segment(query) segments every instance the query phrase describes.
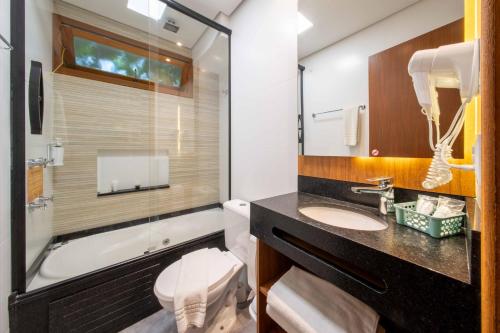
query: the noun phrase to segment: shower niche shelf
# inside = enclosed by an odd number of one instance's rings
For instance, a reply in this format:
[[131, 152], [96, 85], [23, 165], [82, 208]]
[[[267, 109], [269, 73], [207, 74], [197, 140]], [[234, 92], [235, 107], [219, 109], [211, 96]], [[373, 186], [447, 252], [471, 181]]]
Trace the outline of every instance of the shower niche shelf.
[[169, 188], [169, 158], [167, 150], [129, 149], [101, 149], [97, 151], [97, 197], [155, 190]]
[[165, 185], [150, 186], [144, 187], [137, 187], [129, 189], [125, 189], [113, 191], [112, 192], [100, 193], [98, 191], [97, 196], [99, 197], [115, 195], [122, 194], [133, 193], [138, 192], [155, 190], [162, 189], [167, 189], [171, 186], [167, 184]]

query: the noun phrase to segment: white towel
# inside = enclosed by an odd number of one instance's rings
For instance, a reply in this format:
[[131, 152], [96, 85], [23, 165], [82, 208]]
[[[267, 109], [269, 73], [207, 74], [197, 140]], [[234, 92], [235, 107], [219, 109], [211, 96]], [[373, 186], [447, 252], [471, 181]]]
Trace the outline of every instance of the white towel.
[[282, 276], [271, 288], [268, 295], [266, 312], [284, 329], [289, 333], [376, 333], [379, 315], [367, 305], [332, 284], [296, 267], [292, 267], [289, 271]]
[[256, 253], [257, 250], [256, 245], [257, 239], [254, 235], [250, 235], [248, 244], [247, 265], [248, 275], [247, 273], [248, 283], [249, 287], [254, 291], [256, 291], [257, 290], [256, 285]]
[[[174, 306], [177, 325], [178, 333], [184, 333], [190, 327], [203, 327], [206, 314], [208, 288], [207, 273], [208, 265], [207, 260], [199, 260], [199, 255], [206, 256], [208, 249], [203, 249], [183, 256], [181, 261], [181, 265], [174, 296]], [[194, 270], [197, 274], [192, 274]], [[206, 272], [204, 274], [199, 272]]]
[[353, 108], [346, 108], [344, 111], [344, 144], [347, 146], [355, 146], [358, 144], [359, 130], [359, 107], [355, 107]]

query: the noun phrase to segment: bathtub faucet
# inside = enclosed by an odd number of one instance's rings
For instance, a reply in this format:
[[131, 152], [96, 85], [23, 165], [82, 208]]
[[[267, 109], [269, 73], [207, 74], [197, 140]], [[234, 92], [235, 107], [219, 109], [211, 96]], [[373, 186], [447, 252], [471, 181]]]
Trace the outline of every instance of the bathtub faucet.
[[33, 201], [27, 204], [26, 207], [27, 207], [29, 212], [32, 212], [37, 209], [42, 209], [44, 210], [48, 208], [48, 201], [53, 202], [53, 196], [50, 197], [40, 196]]

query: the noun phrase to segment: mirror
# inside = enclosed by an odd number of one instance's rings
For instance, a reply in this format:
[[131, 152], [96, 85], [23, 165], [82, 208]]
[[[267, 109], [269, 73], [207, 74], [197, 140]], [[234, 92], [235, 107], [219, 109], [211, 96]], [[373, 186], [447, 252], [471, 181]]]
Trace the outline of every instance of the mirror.
[[[361, 0], [299, 0], [298, 27], [298, 89], [299, 101], [298, 106], [299, 154], [316, 156], [432, 157], [432, 151], [429, 146], [427, 119], [421, 112], [407, 68], [409, 60], [415, 51], [464, 41], [463, 19], [464, 11], [462, 0], [385, 0], [381, 1]], [[439, 102], [441, 110], [441, 129], [447, 130], [461, 103], [458, 89], [439, 89]], [[463, 134], [455, 141], [453, 157], [463, 158]]]

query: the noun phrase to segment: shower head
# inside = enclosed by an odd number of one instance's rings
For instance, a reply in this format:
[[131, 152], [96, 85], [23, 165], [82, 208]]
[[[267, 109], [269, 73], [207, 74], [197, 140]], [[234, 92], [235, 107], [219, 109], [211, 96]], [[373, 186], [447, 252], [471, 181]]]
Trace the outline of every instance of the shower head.
[[179, 29], [179, 26], [177, 26], [175, 21], [171, 19], [168, 19], [165, 23], [163, 27], [166, 30], [173, 32], [173, 33], [177, 33]]

